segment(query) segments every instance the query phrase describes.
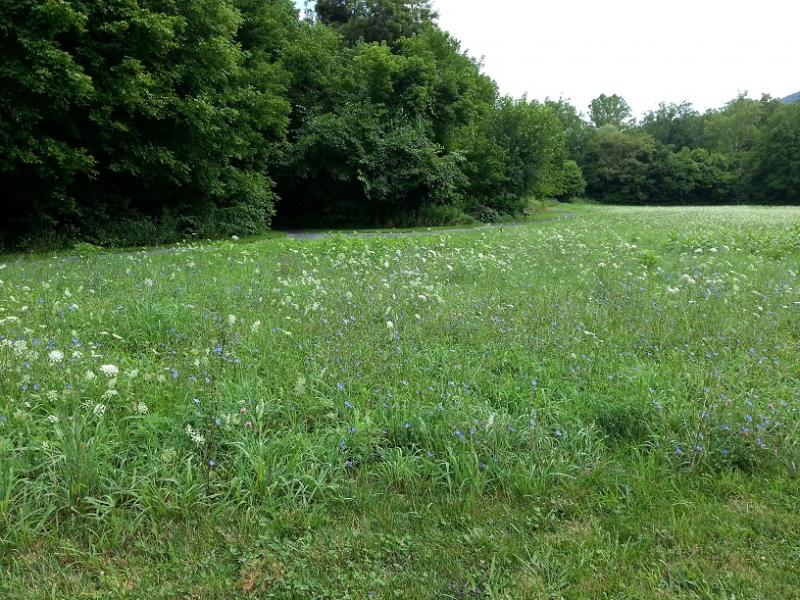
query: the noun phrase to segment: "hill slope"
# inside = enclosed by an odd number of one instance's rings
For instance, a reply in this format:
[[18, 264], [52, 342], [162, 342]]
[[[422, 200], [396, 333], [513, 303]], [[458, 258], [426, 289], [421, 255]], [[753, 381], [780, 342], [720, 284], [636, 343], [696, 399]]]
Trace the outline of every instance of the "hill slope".
[[783, 102], [788, 103], [792, 103], [800, 101], [800, 92], [798, 92], [788, 96], [783, 99]]

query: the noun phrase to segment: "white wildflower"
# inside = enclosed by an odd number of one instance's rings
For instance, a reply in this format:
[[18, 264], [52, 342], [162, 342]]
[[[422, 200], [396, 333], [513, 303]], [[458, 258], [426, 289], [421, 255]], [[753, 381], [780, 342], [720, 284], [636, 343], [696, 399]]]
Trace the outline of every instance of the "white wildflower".
[[88, 381], [94, 380], [96, 378], [96, 374], [92, 371], [91, 370], [87, 370], [84, 375], [84, 378]]
[[101, 403], [99, 403], [94, 406], [93, 412], [96, 416], [101, 417], [105, 414], [106, 409], [106, 405]]
[[64, 353], [60, 350], [55, 350], [49, 351], [48, 358], [49, 362], [53, 364], [61, 363], [64, 358]]
[[195, 444], [199, 446], [205, 444], [205, 438], [202, 433], [195, 429], [190, 425], [187, 424], [186, 428], [186, 432], [189, 437]]
[[253, 323], [252, 324], [250, 328], [251, 332], [255, 333], [256, 332], [260, 329], [261, 325], [262, 324], [260, 320], [258, 320]]
[[119, 374], [119, 369], [116, 365], [110, 364], [104, 364], [106, 365], [101, 365], [100, 370], [105, 376], [110, 378], [115, 377]]
[[227, 318], [228, 325], [233, 327], [236, 323], [237, 319], [235, 315], [229, 314]]
[[141, 415], [145, 415], [149, 413], [149, 409], [145, 403], [141, 402], [137, 402], [134, 407], [134, 411], [138, 414]]

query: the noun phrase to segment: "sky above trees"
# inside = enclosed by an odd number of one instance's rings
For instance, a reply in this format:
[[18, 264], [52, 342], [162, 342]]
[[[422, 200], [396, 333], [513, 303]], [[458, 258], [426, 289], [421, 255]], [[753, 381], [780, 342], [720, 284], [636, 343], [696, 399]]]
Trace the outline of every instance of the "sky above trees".
[[780, 98], [800, 89], [800, 75], [797, 70], [796, 26], [800, 19], [800, 3], [784, 0], [762, 0], [757, 3], [741, 0], [604, 0], [560, 0], [554, 3], [525, 0], [434, 0], [441, 27], [451, 32], [474, 57], [484, 56], [485, 71], [497, 81], [502, 92], [517, 96], [527, 92], [532, 99], [567, 97], [583, 111], [598, 94], [619, 94], [627, 99], [636, 115], [656, 107], [660, 101], [691, 101], [700, 109], [719, 107], [742, 90], [757, 98], [764, 92]]

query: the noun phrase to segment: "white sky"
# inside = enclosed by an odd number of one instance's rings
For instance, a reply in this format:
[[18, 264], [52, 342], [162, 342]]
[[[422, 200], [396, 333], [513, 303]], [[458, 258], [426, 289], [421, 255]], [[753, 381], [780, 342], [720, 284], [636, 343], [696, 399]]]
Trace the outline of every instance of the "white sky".
[[692, 101], [701, 110], [720, 106], [742, 90], [758, 98], [763, 91], [779, 98], [800, 90], [800, 0], [433, 0], [440, 15], [439, 24], [456, 37], [471, 56], [484, 57], [485, 71], [497, 81], [502, 92], [517, 96], [527, 92], [530, 99], [566, 97], [585, 113], [590, 100], [602, 93], [623, 95], [637, 114], [656, 107], [659, 101]]

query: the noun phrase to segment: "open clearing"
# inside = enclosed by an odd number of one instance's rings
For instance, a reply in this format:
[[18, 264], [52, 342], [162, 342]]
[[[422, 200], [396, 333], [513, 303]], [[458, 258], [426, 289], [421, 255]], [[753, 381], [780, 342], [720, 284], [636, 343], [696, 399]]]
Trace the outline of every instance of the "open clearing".
[[96, 254], [81, 259], [5, 257], [0, 263], [0, 596], [4, 598], [800, 598], [800, 520], [797, 515], [800, 405], [800, 208], [606, 208], [577, 206], [572, 217], [507, 228], [387, 239], [337, 236], [312, 240], [274, 239], [181, 247], [170, 253]]

